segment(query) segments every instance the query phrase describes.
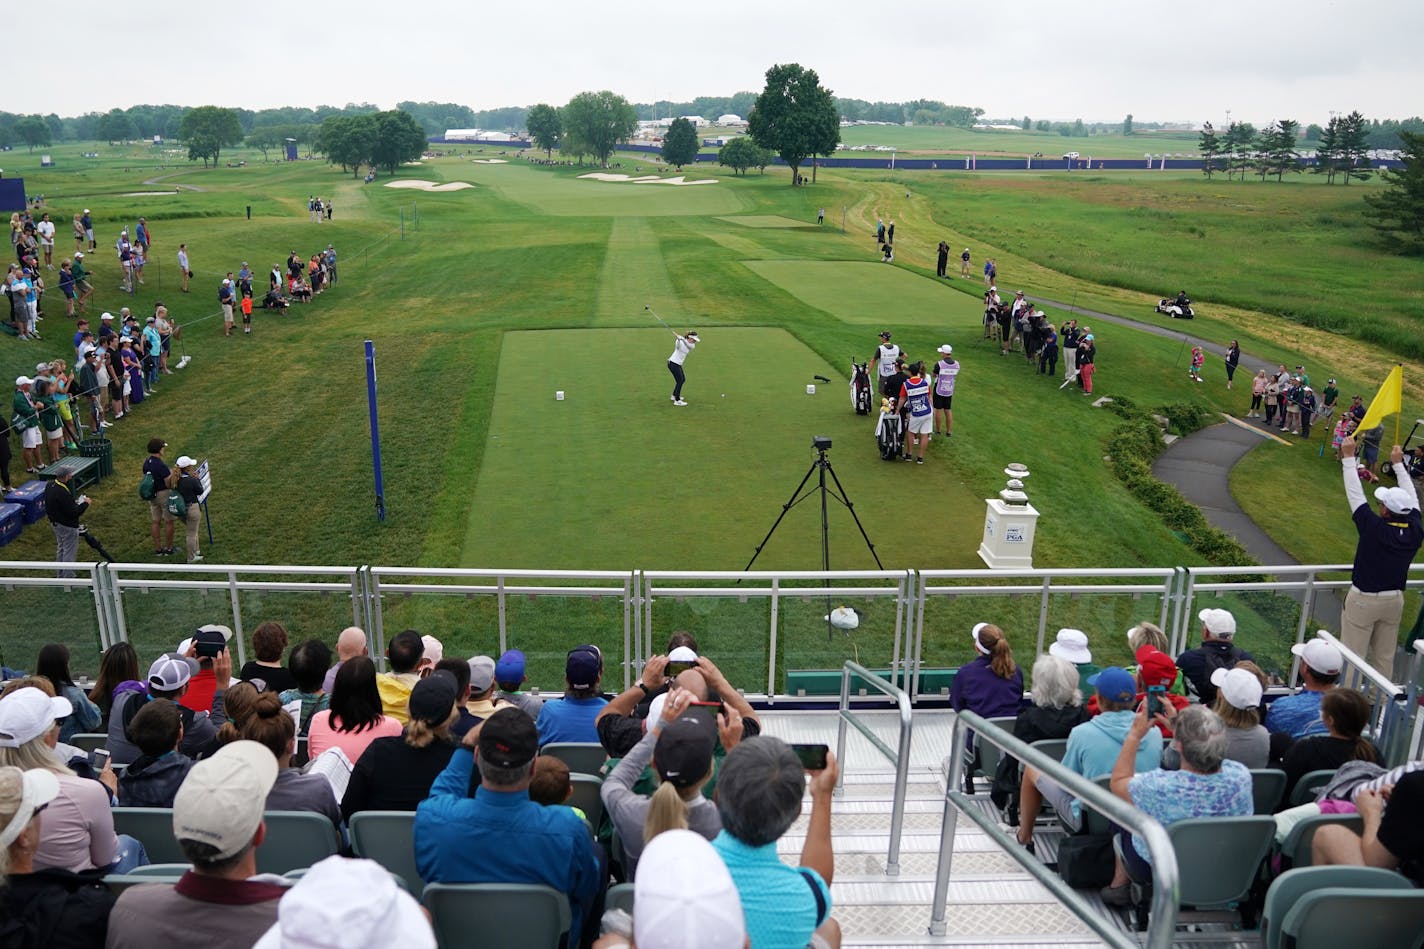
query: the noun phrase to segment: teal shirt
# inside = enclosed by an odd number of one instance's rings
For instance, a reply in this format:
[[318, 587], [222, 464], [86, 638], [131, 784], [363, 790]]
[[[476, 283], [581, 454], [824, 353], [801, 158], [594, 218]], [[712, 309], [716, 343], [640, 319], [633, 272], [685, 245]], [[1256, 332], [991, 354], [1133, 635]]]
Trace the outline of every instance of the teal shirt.
[[723, 830], [712, 842], [731, 875], [740, 895], [750, 944], [758, 949], [804, 949], [810, 944], [812, 932], [829, 917], [831, 905], [830, 889], [815, 870], [788, 866], [779, 859], [775, 842], [756, 848], [741, 842]]

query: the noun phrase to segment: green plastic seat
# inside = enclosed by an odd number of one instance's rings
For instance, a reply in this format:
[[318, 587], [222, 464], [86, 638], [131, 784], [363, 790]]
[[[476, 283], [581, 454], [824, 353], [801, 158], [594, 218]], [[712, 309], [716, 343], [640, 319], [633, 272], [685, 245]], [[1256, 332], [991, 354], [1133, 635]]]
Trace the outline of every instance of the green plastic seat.
[[112, 811], [115, 833], [130, 835], [142, 843], [151, 863], [189, 863], [174, 837], [172, 808], [114, 807]]
[[[482, 949], [558, 949], [561, 940], [571, 927], [571, 911], [566, 895], [548, 886], [529, 884], [449, 884], [433, 883], [426, 886], [421, 900], [431, 914], [433, 928], [442, 949], [455, 949], [476, 944]], [[477, 941], [472, 943], [473, 934], [478, 934]]]
[[1278, 769], [1251, 769], [1253, 788], [1254, 815], [1269, 815], [1274, 813], [1281, 803], [1287, 779], [1285, 772]]
[[349, 833], [352, 849], [358, 856], [374, 860], [393, 874], [402, 879], [408, 892], [420, 894], [425, 884], [417, 869], [413, 846], [414, 812], [400, 811], [362, 811], [352, 815], [349, 824]]
[[[996, 772], [1002, 756], [1001, 750], [995, 745], [989, 742], [980, 742], [976, 732], [974, 742], [978, 757], [978, 765], [977, 772], [986, 776], [992, 780]], [[1012, 734], [1016, 717], [995, 717], [987, 720]]]
[[1377, 890], [1390, 889], [1410, 889], [1410, 882], [1398, 873], [1380, 868], [1349, 866], [1328, 866], [1324, 867], [1304, 867], [1286, 872], [1272, 882], [1266, 894], [1261, 924], [1262, 949], [1282, 949], [1282, 923], [1289, 912], [1301, 898], [1316, 890], [1332, 887], [1347, 887]]
[[570, 777], [574, 792], [567, 802], [571, 806], [581, 809], [592, 830], [597, 833], [603, 819], [604, 807], [600, 791], [604, 779], [589, 774], [573, 773]]
[[1363, 889], [1351, 887], [1327, 887], [1311, 891], [1300, 898], [1287, 914], [1282, 924], [1282, 946], [1291, 949], [1339, 949], [1343, 947], [1368, 947], [1372, 949], [1418, 949], [1424, 942], [1424, 891], [1411, 889]]
[[336, 828], [326, 816], [315, 812], [297, 811], [267, 811], [264, 816], [267, 832], [263, 843], [255, 851], [258, 873], [282, 874], [292, 870], [306, 868], [340, 851], [341, 840]]
[[1337, 773], [1334, 769], [1311, 771], [1302, 776], [1292, 790], [1288, 804], [1292, 807], [1315, 801], [1315, 792], [1321, 787], [1329, 782]]
[[155, 874], [151, 875], [133, 874], [108, 874], [102, 880], [116, 897], [132, 886], [147, 884], [157, 884], [172, 885], [177, 883], [182, 874], [166, 876]]
[[1272, 817], [1255, 815], [1247, 817], [1209, 817], [1179, 821], [1166, 828], [1177, 855], [1180, 877], [1180, 903], [1196, 907], [1218, 906], [1238, 902], [1248, 894], [1257, 878], [1260, 867], [1273, 846], [1276, 826]]
[[1312, 863], [1312, 843], [1315, 832], [1321, 827], [1328, 824], [1341, 824], [1358, 833], [1363, 831], [1363, 822], [1358, 814], [1319, 814], [1305, 818], [1293, 826], [1280, 846], [1279, 850], [1288, 868], [1309, 867]]
[[191, 864], [185, 863], [151, 863], [128, 871], [128, 876], [162, 877], [167, 878], [181, 876], [191, 869]]
[[99, 749], [106, 748], [108, 733], [79, 733], [72, 736], [67, 743], [87, 753]]
[[555, 742], [540, 747], [539, 754], [557, 758], [567, 765], [572, 774], [601, 775], [603, 766], [609, 756], [600, 743]]
[[606, 893], [605, 909], [620, 909], [626, 912], [631, 916], [634, 908], [634, 896], [635, 886], [631, 883], [624, 883], [611, 886]]

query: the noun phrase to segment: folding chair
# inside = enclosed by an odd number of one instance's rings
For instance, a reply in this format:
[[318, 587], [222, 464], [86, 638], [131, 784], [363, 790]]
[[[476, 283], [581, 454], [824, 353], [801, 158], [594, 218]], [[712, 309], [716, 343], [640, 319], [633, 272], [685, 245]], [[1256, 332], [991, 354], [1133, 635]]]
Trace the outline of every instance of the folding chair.
[[1282, 949], [1282, 924], [1292, 908], [1304, 897], [1314, 891], [1330, 887], [1345, 887], [1375, 890], [1394, 889], [1410, 890], [1411, 885], [1408, 879], [1396, 872], [1373, 867], [1339, 866], [1305, 867], [1288, 871], [1272, 882], [1266, 894], [1261, 923], [1262, 949]]
[[1274, 813], [1281, 803], [1287, 779], [1285, 772], [1277, 769], [1252, 769], [1254, 813], [1258, 815], [1269, 815]]
[[600, 743], [555, 742], [543, 746], [539, 751], [540, 754], [557, 758], [567, 765], [572, 774], [600, 775], [604, 764], [609, 756]]

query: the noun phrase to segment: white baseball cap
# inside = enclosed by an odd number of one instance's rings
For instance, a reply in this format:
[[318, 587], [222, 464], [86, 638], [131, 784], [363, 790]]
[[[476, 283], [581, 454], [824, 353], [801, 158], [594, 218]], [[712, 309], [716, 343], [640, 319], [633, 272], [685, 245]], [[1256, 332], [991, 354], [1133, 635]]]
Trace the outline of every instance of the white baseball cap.
[[57, 720], [67, 718], [73, 711], [72, 703], [66, 698], [49, 696], [38, 688], [26, 687], [17, 690], [0, 701], [0, 748], [18, 748], [46, 733], [52, 728]]
[[640, 949], [741, 949], [746, 943], [745, 921], [738, 890], [721, 858], [706, 839], [693, 831], [682, 829], [662, 832], [647, 845], [639, 860], [639, 872], [635, 881], [634, 928]]
[[1202, 609], [1198, 614], [1198, 619], [1214, 637], [1226, 639], [1233, 637], [1236, 631], [1236, 623], [1233, 615], [1227, 610], [1216, 608]]
[[1063, 628], [1058, 631], [1055, 642], [1050, 645], [1049, 654], [1058, 657], [1075, 664], [1082, 663], [1091, 663], [1092, 657], [1088, 642], [1088, 637], [1083, 631], [1071, 628]]
[[1296, 644], [1291, 647], [1292, 653], [1301, 658], [1304, 663], [1317, 673], [1328, 676], [1338, 674], [1343, 667], [1344, 659], [1339, 649], [1322, 639], [1316, 638], [1305, 642]]
[[944, 344], [937, 348], [939, 353], [947, 355], [952, 354], [953, 350], [952, 346], [949, 344]]
[[162, 656], [150, 666], [147, 681], [151, 689], [161, 692], [174, 692], [185, 686], [200, 669], [198, 662], [180, 653], [185, 653], [191, 640], [185, 640], [180, 646], [179, 655], [169, 654]]
[[1263, 694], [1263, 688], [1257, 676], [1246, 669], [1238, 668], [1217, 668], [1212, 673], [1210, 680], [1229, 704], [1240, 710], [1248, 710], [1258, 708]]
[[189, 456], [184, 455], [179, 457], [175, 463], [177, 467], [184, 468], [194, 466], [197, 464], [197, 460]]
[[1396, 513], [1404, 514], [1418, 506], [1409, 492], [1400, 487], [1382, 487], [1374, 489], [1374, 497], [1389, 510]]
[[670, 651], [668, 658], [668, 662], [695, 662], [698, 658], [697, 653], [691, 648], [687, 646], [679, 646]]
[[399, 945], [413, 949], [435, 949], [436, 943], [430, 924], [416, 900], [397, 885], [389, 871], [372, 860], [331, 856], [317, 863], [280, 899], [277, 922], [256, 943], [253, 949], [359, 949]]
[[14, 385], [18, 387], [32, 384], [32, 380], [28, 377], [23, 375], [16, 378]]
[[478, 693], [484, 692], [491, 688], [495, 680], [496, 668], [496, 663], [493, 658], [485, 655], [479, 655], [469, 658], [468, 663], [470, 671], [470, 687], [473, 692]]
[[276, 758], [268, 748], [254, 741], [238, 740], [222, 746], [216, 754], [193, 765], [173, 800], [173, 832], [178, 841], [189, 840], [216, 847], [215, 860], [234, 856], [250, 843], [262, 822], [267, 796], [276, 781], [278, 770]]
[[54, 799], [59, 793], [59, 784], [56, 774], [46, 769], [31, 769], [22, 772], [20, 805], [8, 823], [0, 828], [0, 850], [7, 849], [25, 829], [37, 810]]
[[443, 659], [443, 646], [440, 640], [430, 635], [423, 635], [421, 638], [424, 649], [419, 664], [420, 668], [433, 667]]

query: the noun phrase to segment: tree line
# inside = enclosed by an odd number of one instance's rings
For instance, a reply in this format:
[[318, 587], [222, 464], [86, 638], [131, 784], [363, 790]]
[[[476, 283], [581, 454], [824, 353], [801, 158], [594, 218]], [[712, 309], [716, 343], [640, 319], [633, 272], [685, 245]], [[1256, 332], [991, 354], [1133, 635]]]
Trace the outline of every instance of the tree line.
[[[1225, 172], [1228, 179], [1255, 174], [1263, 180], [1273, 177], [1280, 182], [1287, 173], [1296, 174], [1304, 170], [1299, 149], [1301, 136], [1299, 123], [1291, 119], [1279, 119], [1258, 130], [1249, 122], [1231, 122], [1224, 133], [1218, 134], [1211, 122], [1205, 123], [1199, 135], [1198, 148], [1201, 155], [1203, 172], [1210, 179], [1216, 172]], [[1332, 117], [1316, 146], [1316, 162], [1311, 171], [1327, 176], [1327, 183], [1333, 184], [1338, 176], [1346, 185], [1352, 180], [1364, 180], [1372, 175], [1368, 141], [1368, 124], [1362, 114], [1356, 111], [1348, 115]]]

